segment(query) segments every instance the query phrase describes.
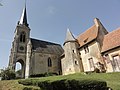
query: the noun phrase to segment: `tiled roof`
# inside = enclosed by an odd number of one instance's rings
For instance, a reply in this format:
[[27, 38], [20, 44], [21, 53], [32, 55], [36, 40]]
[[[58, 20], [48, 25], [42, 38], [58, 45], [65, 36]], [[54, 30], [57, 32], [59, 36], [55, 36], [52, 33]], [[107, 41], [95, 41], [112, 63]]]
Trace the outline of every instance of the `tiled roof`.
[[63, 51], [63, 50], [60, 44], [58, 44], [54, 43], [41, 40], [33, 39], [31, 37], [32, 49], [33, 50], [37, 52], [44, 53], [50, 53], [62, 55]]
[[103, 41], [102, 52], [104, 52], [114, 48], [120, 46], [120, 38], [119, 40], [120, 36], [120, 28], [111, 32], [106, 35], [105, 36]]
[[96, 25], [93, 25], [93, 26], [83, 33], [78, 36], [77, 38], [78, 42], [80, 45], [81, 46], [82, 46], [97, 38], [98, 32], [98, 27], [97, 29]]

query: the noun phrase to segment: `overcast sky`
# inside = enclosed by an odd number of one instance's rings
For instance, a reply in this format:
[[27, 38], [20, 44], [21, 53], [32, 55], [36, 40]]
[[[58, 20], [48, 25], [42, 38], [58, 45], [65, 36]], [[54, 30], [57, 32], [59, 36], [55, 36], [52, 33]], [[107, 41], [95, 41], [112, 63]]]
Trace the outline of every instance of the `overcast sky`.
[[[120, 27], [120, 0], [27, 0], [27, 8], [28, 22], [31, 29], [31, 37], [37, 38], [38, 39], [50, 41], [58, 43], [62, 45], [64, 41], [66, 33], [66, 29], [69, 28], [75, 36], [79, 36], [78, 35], [86, 30], [91, 27], [94, 23], [93, 21], [95, 17], [99, 18], [102, 23], [109, 32], [116, 29]], [[3, 5], [4, 6], [0, 6], [0, 52], [1, 50], [0, 57], [0, 68], [7, 67], [9, 59], [10, 51], [14, 35], [14, 31], [19, 20], [21, 16], [22, 10], [24, 6], [24, 0], [0, 0]]]

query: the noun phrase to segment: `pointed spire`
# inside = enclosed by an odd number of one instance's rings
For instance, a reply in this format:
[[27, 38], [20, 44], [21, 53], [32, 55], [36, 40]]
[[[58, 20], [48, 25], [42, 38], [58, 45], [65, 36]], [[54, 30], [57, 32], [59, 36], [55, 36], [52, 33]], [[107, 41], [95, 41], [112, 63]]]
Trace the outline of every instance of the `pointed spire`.
[[25, 7], [23, 9], [22, 15], [20, 19], [19, 24], [21, 24], [27, 26], [28, 26], [27, 20], [27, 16], [26, 7], [26, 0], [25, 3]]
[[66, 38], [64, 44], [67, 42], [74, 41], [76, 41], [75, 37], [73, 35], [69, 29], [68, 27], [67, 29]]

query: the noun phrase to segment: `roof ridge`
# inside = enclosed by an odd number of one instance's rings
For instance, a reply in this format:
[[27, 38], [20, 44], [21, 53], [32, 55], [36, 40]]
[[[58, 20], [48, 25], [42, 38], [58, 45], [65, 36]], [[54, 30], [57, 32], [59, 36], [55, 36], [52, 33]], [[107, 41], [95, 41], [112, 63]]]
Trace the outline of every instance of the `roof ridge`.
[[30, 38], [30, 39], [38, 41], [40, 41], [53, 44], [57, 45], [61, 45], [57, 43], [50, 41], [52, 42], [49, 41], [36, 39], [34, 38]]
[[120, 27], [116, 29], [111, 31], [112, 32], [107, 32], [109, 33], [104, 36], [109, 36], [107, 35], [117, 32], [119, 29], [120, 31]]
[[93, 40], [97, 38], [98, 34], [98, 26], [97, 28], [95, 24], [93, 25], [88, 29], [77, 37], [78, 42], [80, 45], [81, 46], [85, 45]]
[[95, 26], [97, 25], [93, 24], [92, 26], [83, 32], [77, 36], [77, 38], [81, 35], [85, 33], [89, 30]]
[[119, 28], [115, 30], [114, 29], [111, 33], [110, 31], [107, 35], [105, 35], [103, 42], [102, 50], [101, 51], [102, 53], [106, 51], [114, 48], [120, 45], [120, 40], [118, 39], [120, 36], [120, 28]]

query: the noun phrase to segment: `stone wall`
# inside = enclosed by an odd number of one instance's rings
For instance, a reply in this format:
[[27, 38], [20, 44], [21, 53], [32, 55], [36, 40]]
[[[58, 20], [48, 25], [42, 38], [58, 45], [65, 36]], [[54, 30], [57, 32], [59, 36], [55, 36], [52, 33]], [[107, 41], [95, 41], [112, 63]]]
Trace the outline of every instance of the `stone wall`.
[[[115, 72], [113, 69], [112, 63], [113, 61], [113, 56], [117, 56], [118, 54], [119, 58], [119, 62], [120, 60], [120, 47], [116, 48], [112, 50], [105, 52], [103, 55], [105, 59], [104, 58], [106, 66], [106, 71], [109, 72]], [[117, 68], [118, 71], [120, 71], [120, 69]], [[119, 66], [120, 66], [120, 65], [119, 64]]]
[[80, 56], [78, 50], [78, 46], [79, 46], [77, 42], [68, 42], [64, 45], [65, 55], [66, 56], [61, 59], [62, 69], [62, 74], [65, 75], [75, 73], [82, 71], [81, 69], [83, 68], [81, 68], [82, 64], [80, 67], [81, 62], [80, 61]]
[[[31, 63], [30, 68], [30, 75], [35, 74], [43, 74], [47, 72], [50, 72], [59, 74], [60, 70], [60, 64], [59, 66], [60, 62], [58, 55], [52, 54], [46, 54], [35, 52], [32, 54], [31, 62], [30, 60]], [[52, 66], [50, 68], [48, 65], [48, 58], [50, 58], [52, 62]]]
[[87, 45], [89, 50], [89, 52], [87, 53], [85, 53], [84, 47], [80, 48], [81, 58], [83, 63], [84, 71], [93, 71], [94, 69], [95, 68], [90, 69], [89, 59], [92, 58], [94, 63], [94, 65], [98, 62], [102, 61], [101, 60], [101, 56], [99, 48], [99, 44], [95, 41], [93, 42], [91, 42], [91, 43]]

